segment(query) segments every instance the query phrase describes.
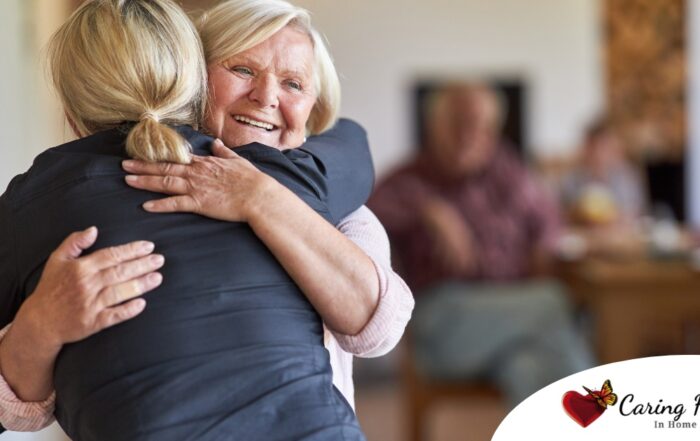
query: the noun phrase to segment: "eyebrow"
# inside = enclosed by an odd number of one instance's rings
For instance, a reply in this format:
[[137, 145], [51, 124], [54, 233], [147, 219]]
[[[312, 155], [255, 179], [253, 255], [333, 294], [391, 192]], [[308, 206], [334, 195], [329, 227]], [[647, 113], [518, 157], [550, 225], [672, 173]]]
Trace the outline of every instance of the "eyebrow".
[[296, 77], [300, 77], [304, 78], [306, 77], [310, 78], [313, 76], [312, 69], [308, 69], [304, 70], [300, 69], [285, 69], [281, 72], [286, 76]]
[[[313, 68], [309, 65], [303, 67], [306, 68], [285, 68], [281, 70], [282, 75], [285, 76], [299, 77], [306, 78], [304, 77], [313, 78]], [[235, 55], [226, 60], [223, 64], [235, 64], [239, 63], [248, 64], [254, 67], [259, 68], [260, 64], [256, 59], [246, 55], [238, 54], [240, 55]]]

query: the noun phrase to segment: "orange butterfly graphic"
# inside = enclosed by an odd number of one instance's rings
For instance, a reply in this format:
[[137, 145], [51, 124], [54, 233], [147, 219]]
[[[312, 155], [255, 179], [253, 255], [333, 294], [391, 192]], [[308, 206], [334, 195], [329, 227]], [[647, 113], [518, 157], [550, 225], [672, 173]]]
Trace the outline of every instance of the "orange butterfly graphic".
[[610, 380], [606, 380], [599, 391], [594, 391], [589, 389], [584, 386], [583, 387], [588, 393], [591, 397], [595, 398], [599, 406], [600, 406], [604, 409], [606, 409], [608, 405], [614, 405], [617, 401], [617, 395], [613, 391]]

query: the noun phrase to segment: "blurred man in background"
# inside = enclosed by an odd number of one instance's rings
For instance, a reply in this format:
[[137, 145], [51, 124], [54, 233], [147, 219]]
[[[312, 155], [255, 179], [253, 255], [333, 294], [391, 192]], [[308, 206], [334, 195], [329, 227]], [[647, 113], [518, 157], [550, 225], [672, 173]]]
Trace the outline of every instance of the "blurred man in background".
[[540, 388], [564, 376], [592, 366], [590, 353], [573, 326], [566, 297], [558, 284], [535, 276], [546, 274], [558, 238], [560, 227], [558, 209], [500, 137], [504, 108], [499, 96], [484, 85], [457, 84], [446, 87], [434, 96], [427, 113], [428, 139], [424, 149], [412, 160], [392, 174], [377, 189], [369, 204], [387, 228], [406, 279], [416, 294], [413, 334], [418, 367], [425, 375], [445, 379], [487, 379], [496, 383], [513, 406]]

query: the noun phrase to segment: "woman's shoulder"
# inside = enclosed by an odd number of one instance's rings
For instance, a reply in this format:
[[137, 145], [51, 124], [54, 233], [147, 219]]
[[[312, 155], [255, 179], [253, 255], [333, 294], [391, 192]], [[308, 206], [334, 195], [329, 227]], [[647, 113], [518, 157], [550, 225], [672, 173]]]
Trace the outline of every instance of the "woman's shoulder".
[[345, 224], [355, 224], [360, 223], [364, 225], [367, 225], [375, 229], [384, 230], [380, 222], [374, 213], [366, 205], [362, 205], [357, 209], [349, 214], [341, 220], [338, 226], [339, 227]]
[[376, 258], [388, 259], [390, 246], [388, 236], [385, 229], [374, 213], [367, 206], [363, 205], [342, 219], [336, 226], [339, 231], [363, 249], [367, 254]]
[[[34, 197], [57, 189], [100, 173], [105, 170], [106, 162], [112, 165], [119, 163], [125, 137], [117, 127], [70, 141], [46, 150], [34, 158], [32, 165], [23, 173], [14, 177], [7, 189], [6, 193], [18, 203]], [[116, 171], [121, 169], [113, 167]]]
[[172, 127], [188, 141], [192, 148], [192, 152], [197, 155], [203, 156], [207, 156], [211, 154], [211, 146], [214, 138], [208, 134], [197, 130], [189, 125], [181, 125]]

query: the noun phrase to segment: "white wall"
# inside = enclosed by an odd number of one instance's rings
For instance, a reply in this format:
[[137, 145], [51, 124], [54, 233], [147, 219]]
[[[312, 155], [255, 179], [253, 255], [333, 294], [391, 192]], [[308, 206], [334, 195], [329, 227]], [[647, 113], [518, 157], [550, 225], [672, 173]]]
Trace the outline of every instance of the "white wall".
[[0, 161], [0, 194], [13, 176], [26, 170], [36, 155], [47, 148], [69, 140], [70, 132], [64, 128], [64, 120], [61, 108], [49, 86], [43, 61], [44, 55], [43, 50], [50, 35], [65, 18], [67, 13], [65, 0], [2, 0], [2, 14], [0, 14], [0, 51], [3, 55], [3, 67], [0, 71]]
[[599, 54], [599, 20], [597, 0], [431, 0], [355, 0], [351, 1], [295, 0], [312, 12], [314, 23], [327, 37], [343, 82], [343, 113], [362, 122], [369, 132], [379, 172], [401, 160], [410, 151], [412, 114], [410, 92], [414, 78], [442, 74], [457, 76], [491, 74], [504, 76], [522, 75], [529, 81], [528, 134], [536, 155], [559, 155], [575, 147], [582, 129], [601, 107], [603, 99], [602, 61]]
[[688, 114], [689, 122], [689, 146], [687, 158], [686, 181], [687, 179], [686, 192], [687, 204], [690, 222], [700, 228], [700, 3], [696, 0], [688, 0], [689, 19], [688, 24], [688, 36], [689, 72], [688, 76], [689, 86]]
[[24, 18], [22, 4], [23, 0], [5, 0], [3, 4], [3, 12], [0, 16], [0, 51], [3, 55], [3, 71], [0, 83], [0, 133], [0, 188], [4, 189], [11, 175], [21, 161], [22, 155], [21, 151], [24, 114], [24, 106], [23, 97], [25, 86], [22, 81], [25, 70], [21, 56], [24, 41], [21, 37]]

